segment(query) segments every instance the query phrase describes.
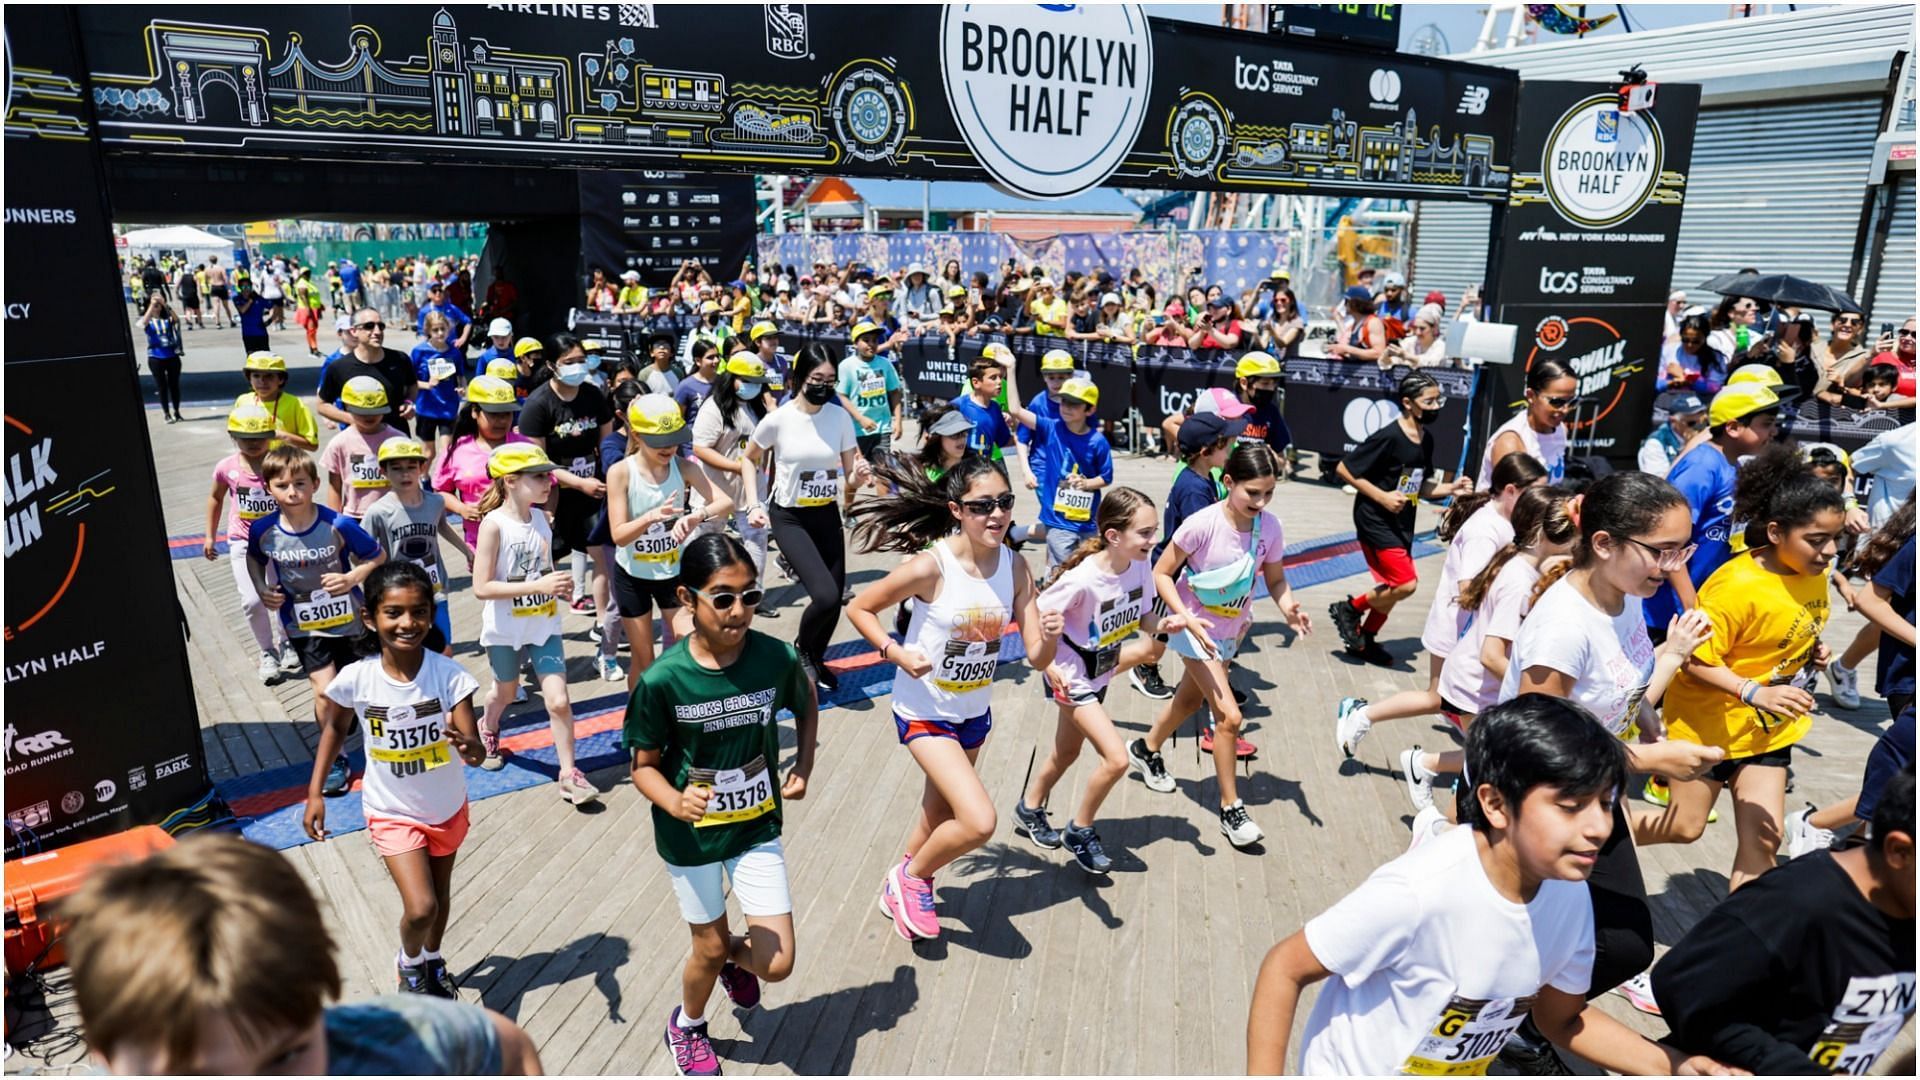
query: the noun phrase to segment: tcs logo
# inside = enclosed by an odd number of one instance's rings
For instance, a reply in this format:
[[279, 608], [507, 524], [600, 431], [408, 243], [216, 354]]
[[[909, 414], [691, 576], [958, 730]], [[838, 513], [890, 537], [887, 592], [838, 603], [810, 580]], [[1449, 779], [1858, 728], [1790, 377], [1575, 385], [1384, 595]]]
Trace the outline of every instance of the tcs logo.
[[1572, 294], [1579, 292], [1580, 278], [1578, 272], [1556, 272], [1542, 267], [1539, 276], [1538, 292], [1545, 295]]

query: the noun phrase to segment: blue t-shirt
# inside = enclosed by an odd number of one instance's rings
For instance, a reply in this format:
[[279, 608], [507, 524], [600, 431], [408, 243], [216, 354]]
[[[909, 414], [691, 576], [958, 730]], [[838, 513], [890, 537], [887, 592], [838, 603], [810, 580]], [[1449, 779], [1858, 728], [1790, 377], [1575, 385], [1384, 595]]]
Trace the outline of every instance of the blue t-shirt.
[[511, 345], [504, 349], [498, 346], [490, 344], [482, 351], [476, 361], [475, 371], [484, 373], [487, 364], [497, 358], [513, 359]]
[[420, 995], [394, 994], [325, 1009], [325, 1027], [329, 1075], [500, 1075], [504, 1065], [498, 1032], [485, 1010], [479, 1006]]
[[[448, 345], [444, 350], [437, 350], [428, 342], [420, 342], [413, 347], [411, 354], [420, 388], [415, 399], [416, 414], [433, 420], [450, 422], [456, 418], [462, 405], [460, 384], [472, 375], [463, 351]], [[443, 359], [455, 366], [455, 377], [445, 380], [430, 389], [426, 385], [431, 378], [429, 364], [436, 359]]]
[[341, 284], [344, 291], [351, 293], [360, 290], [360, 270], [356, 265], [349, 262], [341, 265], [339, 269]]
[[1087, 534], [1092, 534], [1101, 496], [1100, 491], [1080, 492], [1061, 488], [1062, 479], [1076, 471], [1082, 476], [1099, 477], [1111, 482], [1113, 473], [1110, 445], [1104, 435], [1090, 426], [1085, 434], [1074, 434], [1063, 420], [1040, 418], [1028, 461], [1040, 483], [1041, 505], [1039, 519], [1047, 528]]
[[254, 521], [249, 530], [248, 558], [257, 563], [270, 563], [286, 599], [277, 612], [290, 637], [358, 637], [363, 631], [359, 614], [362, 593], [357, 587], [345, 598], [325, 594], [321, 583], [326, 574], [348, 572], [354, 559], [368, 560], [381, 554], [380, 544], [356, 521], [325, 506], [319, 506], [315, 521], [303, 532], [293, 533], [284, 526], [278, 509]]
[[[1910, 537], [1900, 550], [1873, 578], [1873, 584], [1887, 589], [1892, 594], [1890, 603], [1896, 613], [1910, 623], [1915, 621], [1915, 563], [1916, 551], [1914, 539]], [[1915, 652], [1883, 631], [1880, 648], [1876, 690], [1881, 696], [1915, 693]]]
[[256, 295], [245, 311], [237, 311], [240, 326], [243, 336], [263, 337], [267, 335], [266, 320], [273, 306], [270, 302]]
[[[1687, 566], [1688, 574], [1696, 590], [1732, 555], [1730, 538], [1736, 525], [1732, 520], [1737, 469], [1716, 446], [1709, 442], [1695, 448], [1674, 462], [1666, 479], [1685, 496], [1692, 511], [1694, 526], [1691, 539], [1697, 547]], [[1643, 605], [1648, 627], [1663, 631], [1679, 610], [1677, 597], [1671, 585], [1664, 585]]]
[[968, 435], [968, 450], [998, 460], [1002, 459], [1002, 448], [1013, 445], [1015, 439], [1007, 424], [1003, 411], [996, 402], [984, 406], [977, 404], [968, 394], [954, 398], [952, 404], [972, 422], [974, 430]]
[[[1050, 397], [1046, 390], [1042, 390], [1035, 395], [1026, 408], [1038, 418], [1047, 418], [1056, 420], [1060, 418], [1059, 404], [1057, 399]], [[1033, 433], [1022, 424], [1014, 433], [1019, 442], [1031, 445]]]
[[1225, 493], [1220, 485], [1210, 476], [1199, 473], [1182, 463], [1177, 469], [1164, 507], [1162, 532], [1152, 555], [1156, 562], [1181, 523], [1224, 497]]
[[447, 318], [451, 324], [450, 341], [458, 338], [461, 327], [471, 324], [471, 319], [467, 314], [451, 303], [444, 302], [439, 304], [428, 303], [421, 308], [416, 320], [416, 332], [423, 336], [425, 319], [429, 313], [438, 312]]
[[1277, 406], [1271, 402], [1253, 407], [1253, 411], [1247, 415], [1248, 426], [1239, 437], [1240, 442], [1264, 442], [1277, 452], [1284, 452], [1285, 448], [1293, 443], [1293, 437]]
[[[837, 391], [852, 403], [859, 414], [880, 426], [875, 433], [889, 429], [892, 419], [891, 394], [901, 390], [902, 384], [893, 363], [882, 355], [876, 355], [871, 362], [851, 354], [842, 360], [838, 370]], [[866, 434], [859, 431], [856, 425], [856, 434]]]

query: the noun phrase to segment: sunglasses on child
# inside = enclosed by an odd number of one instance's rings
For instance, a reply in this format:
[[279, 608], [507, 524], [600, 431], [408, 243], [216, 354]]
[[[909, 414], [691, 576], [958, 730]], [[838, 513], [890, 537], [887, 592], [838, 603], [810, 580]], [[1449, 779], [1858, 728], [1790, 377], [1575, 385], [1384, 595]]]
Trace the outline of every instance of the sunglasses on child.
[[756, 588], [737, 593], [723, 591], [712, 593], [694, 587], [692, 593], [705, 599], [718, 611], [732, 610], [736, 600], [748, 608], [756, 608], [764, 597], [764, 590]]
[[1011, 511], [1015, 504], [1015, 497], [1011, 492], [992, 498], [986, 498], [960, 501], [961, 507], [969, 513], [978, 516], [987, 516], [996, 511]]

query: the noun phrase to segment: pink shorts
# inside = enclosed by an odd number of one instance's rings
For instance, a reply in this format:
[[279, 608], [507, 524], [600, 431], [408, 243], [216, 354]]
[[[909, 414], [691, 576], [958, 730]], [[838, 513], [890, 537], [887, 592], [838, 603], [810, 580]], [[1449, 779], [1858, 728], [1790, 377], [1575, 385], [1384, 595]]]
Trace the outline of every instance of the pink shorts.
[[367, 815], [368, 830], [377, 852], [381, 857], [392, 857], [425, 847], [430, 857], [453, 855], [464, 841], [470, 828], [469, 805], [464, 803], [459, 812], [440, 824], [426, 824], [407, 819]]

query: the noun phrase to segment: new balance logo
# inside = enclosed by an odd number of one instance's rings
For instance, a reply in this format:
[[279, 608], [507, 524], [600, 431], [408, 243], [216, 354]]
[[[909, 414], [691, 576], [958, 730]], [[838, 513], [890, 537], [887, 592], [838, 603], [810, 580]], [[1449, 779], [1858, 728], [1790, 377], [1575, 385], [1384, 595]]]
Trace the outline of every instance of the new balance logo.
[[1484, 114], [1490, 98], [1490, 88], [1484, 85], [1468, 85], [1456, 110], [1457, 114], [1478, 116]]

